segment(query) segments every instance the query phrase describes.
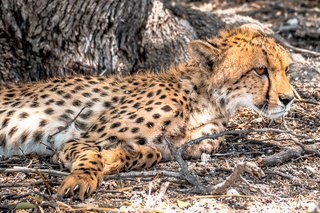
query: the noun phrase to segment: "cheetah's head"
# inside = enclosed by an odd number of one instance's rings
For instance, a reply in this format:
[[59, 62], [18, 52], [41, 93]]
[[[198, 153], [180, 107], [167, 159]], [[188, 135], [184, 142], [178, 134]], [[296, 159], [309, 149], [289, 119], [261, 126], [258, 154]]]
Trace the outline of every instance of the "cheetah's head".
[[230, 111], [234, 111], [238, 106], [245, 106], [251, 108], [265, 116], [273, 119], [279, 117], [289, 110], [294, 97], [292, 88], [287, 78], [286, 73], [291, 62], [291, 58], [284, 48], [271, 37], [260, 30], [255, 28], [242, 27], [238, 28], [230, 29], [220, 32], [218, 36], [206, 41], [197, 40], [190, 43], [189, 48], [190, 50], [191, 60], [197, 61], [201, 68], [209, 73], [207, 80], [208, 88], [209, 92], [216, 100], [220, 100], [220, 103], [227, 103], [227, 107]]

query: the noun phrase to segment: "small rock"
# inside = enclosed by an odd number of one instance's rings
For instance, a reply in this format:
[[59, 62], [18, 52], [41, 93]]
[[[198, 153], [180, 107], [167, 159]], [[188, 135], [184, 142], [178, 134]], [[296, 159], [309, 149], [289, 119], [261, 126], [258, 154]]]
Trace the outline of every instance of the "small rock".
[[318, 205], [314, 203], [310, 203], [308, 207], [308, 213], [320, 213], [320, 206], [318, 206]]
[[240, 195], [240, 194], [236, 189], [230, 188], [232, 189], [227, 190], [226, 194], [231, 195]]
[[261, 117], [257, 118], [252, 121], [255, 123], [259, 123], [263, 122], [263, 118]]
[[270, 149], [266, 151], [266, 155], [270, 155], [274, 154], [273, 150], [270, 150]]
[[207, 161], [208, 163], [211, 158], [210, 154], [204, 153], [202, 153], [201, 156], [201, 162], [207, 163]]
[[293, 26], [297, 26], [299, 22], [297, 18], [292, 18], [286, 21], [288, 22], [285, 22], [289, 25]]
[[314, 175], [315, 173], [316, 175], [316, 169], [310, 166], [305, 166], [305, 167], [308, 171]]
[[291, 56], [294, 62], [298, 62], [302, 63], [306, 61], [305, 60], [304, 57], [300, 54], [292, 53]]

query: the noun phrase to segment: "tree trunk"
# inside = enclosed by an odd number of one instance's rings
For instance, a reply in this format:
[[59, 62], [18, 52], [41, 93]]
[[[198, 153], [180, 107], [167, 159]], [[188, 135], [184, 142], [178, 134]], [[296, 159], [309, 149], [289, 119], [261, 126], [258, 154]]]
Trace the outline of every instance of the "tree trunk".
[[107, 72], [123, 72], [132, 70], [139, 60], [142, 32], [152, 5], [150, 0], [104, 0], [100, 1], [94, 0], [70, 0], [66, 1], [56, 0], [52, 1], [42, 0], [31, 0], [27, 1], [17, 0], [1, 0], [0, 40], [0, 72], [2, 81], [13, 80], [36, 80], [59, 75], [66, 75], [72, 73], [88, 73], [103, 74]]
[[187, 44], [191, 39], [209, 37], [225, 25], [221, 17], [186, 8], [166, 6], [158, 0], [55, 0], [51, 1], [43, 0], [0, 0], [0, 83], [5, 83], [11, 81], [32, 81], [46, 79], [55, 76], [63, 76], [76, 73], [101, 75], [109, 73], [131, 73], [141, 69], [161, 70], [166, 68], [171, 64], [187, 60]]

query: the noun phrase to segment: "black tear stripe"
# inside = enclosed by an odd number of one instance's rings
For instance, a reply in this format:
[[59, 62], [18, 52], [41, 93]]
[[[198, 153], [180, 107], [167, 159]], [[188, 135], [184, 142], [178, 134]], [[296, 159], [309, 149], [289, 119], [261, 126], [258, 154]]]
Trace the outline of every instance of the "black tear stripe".
[[270, 97], [270, 93], [269, 95], [271, 87], [271, 82], [270, 77], [268, 72], [266, 72], [266, 74], [268, 81], [268, 86], [266, 96], [266, 100], [268, 100], [269, 102]]
[[[268, 81], [268, 87], [266, 95], [266, 99], [269, 100], [270, 98], [270, 93], [269, 95], [271, 87], [271, 82], [270, 77], [268, 72], [267, 70], [266, 74]], [[268, 66], [270, 65], [270, 61], [269, 60], [267, 51], [264, 49], [262, 49], [263, 54], [265, 55]]]

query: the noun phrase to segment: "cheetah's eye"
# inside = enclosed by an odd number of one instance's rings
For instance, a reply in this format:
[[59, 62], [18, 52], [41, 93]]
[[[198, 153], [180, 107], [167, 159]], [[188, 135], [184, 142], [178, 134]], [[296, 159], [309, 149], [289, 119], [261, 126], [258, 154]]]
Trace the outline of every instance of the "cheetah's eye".
[[266, 67], [263, 67], [259, 68], [255, 68], [252, 70], [256, 71], [254, 72], [260, 76], [267, 75], [268, 73], [268, 68]]

